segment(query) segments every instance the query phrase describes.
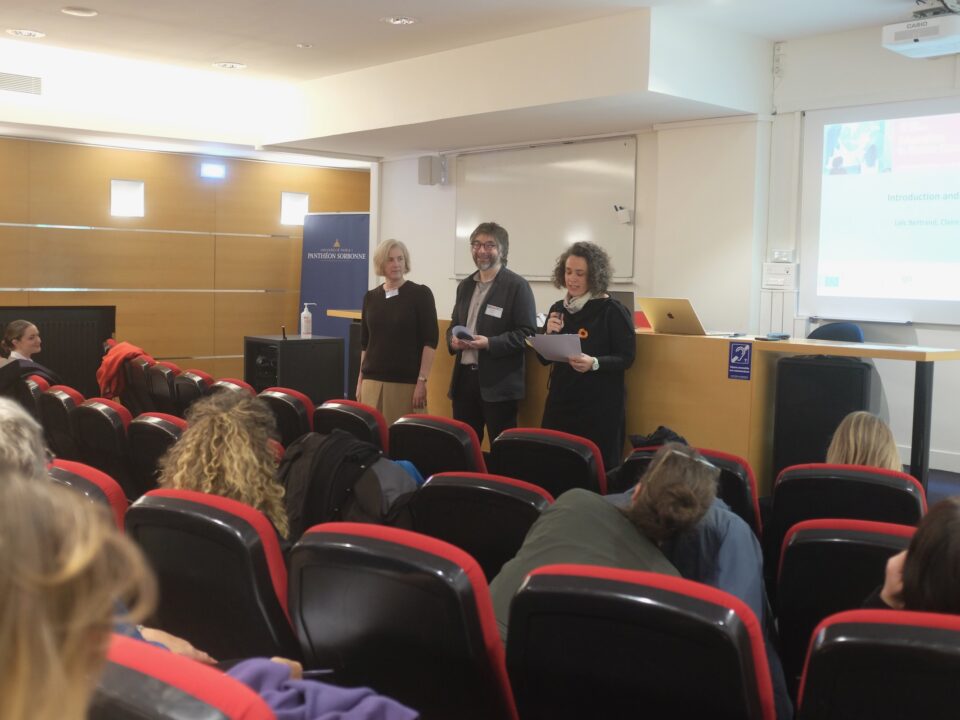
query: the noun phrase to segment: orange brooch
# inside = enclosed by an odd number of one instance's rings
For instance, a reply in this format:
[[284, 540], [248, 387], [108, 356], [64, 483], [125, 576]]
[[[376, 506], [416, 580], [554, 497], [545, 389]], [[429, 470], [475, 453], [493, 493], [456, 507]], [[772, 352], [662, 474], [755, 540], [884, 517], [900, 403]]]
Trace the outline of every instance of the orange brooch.
[[579, 336], [581, 340], [587, 339], [589, 335], [588, 331], [584, 328], [580, 328], [578, 331], [578, 336]]

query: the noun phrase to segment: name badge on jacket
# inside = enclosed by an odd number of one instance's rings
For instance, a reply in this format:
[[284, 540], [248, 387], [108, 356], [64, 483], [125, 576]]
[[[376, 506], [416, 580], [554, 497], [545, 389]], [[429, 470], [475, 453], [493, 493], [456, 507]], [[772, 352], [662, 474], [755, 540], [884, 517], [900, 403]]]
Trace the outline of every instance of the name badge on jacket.
[[385, 297], [389, 299], [390, 298], [398, 296], [398, 292], [399, 293], [398, 289], [393, 289], [389, 290], [385, 290]]
[[497, 318], [501, 318], [503, 313], [503, 309], [504, 308], [488, 304], [485, 310], [485, 314]]

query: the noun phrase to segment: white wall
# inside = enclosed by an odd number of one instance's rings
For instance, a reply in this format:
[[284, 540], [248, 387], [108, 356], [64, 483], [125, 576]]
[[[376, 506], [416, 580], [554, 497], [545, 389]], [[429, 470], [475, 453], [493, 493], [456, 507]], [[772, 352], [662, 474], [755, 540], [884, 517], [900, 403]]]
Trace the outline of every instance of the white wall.
[[653, 294], [659, 297], [689, 297], [707, 329], [756, 332], [759, 316], [760, 256], [765, 245], [770, 122], [763, 120], [734, 118], [729, 120], [667, 126], [658, 130], [657, 225], [653, 267], [654, 273]]
[[[690, 296], [709, 327], [754, 331], [759, 313], [759, 261], [765, 241], [769, 122], [753, 120], [686, 123], [638, 133], [634, 268], [632, 283], [617, 283], [612, 289], [631, 289], [639, 296], [656, 294]], [[414, 267], [411, 279], [431, 285], [441, 317], [452, 309], [457, 281], [453, 274], [456, 190], [453, 186], [418, 186], [417, 163], [414, 158], [382, 163], [380, 240], [394, 237], [408, 243]], [[538, 309], [543, 311], [560, 296], [560, 291], [546, 282], [533, 282]], [[526, 241], [523, 237], [511, 236], [511, 245]], [[455, 168], [449, 168], [447, 177], [456, 178]]]
[[[434, 293], [440, 317], [449, 317], [454, 302], [457, 280], [454, 276], [455, 213], [456, 193], [454, 185], [420, 186], [417, 181], [417, 158], [382, 162], [380, 188], [381, 196], [379, 240], [394, 238], [404, 241], [410, 250], [414, 269], [409, 278], [429, 285]], [[654, 265], [657, 199], [657, 136], [652, 130], [637, 133], [637, 190], [635, 204], [635, 251], [632, 283], [617, 283], [611, 287], [616, 290], [632, 290], [639, 296], [653, 292], [655, 269]], [[549, 282], [532, 282], [532, 286], [539, 311], [545, 311], [561, 294]], [[447, 177], [456, 178], [455, 158], [450, 156]], [[511, 244], [525, 242], [524, 238], [511, 235]], [[548, 267], [555, 259], [545, 258]]]
[[[779, 112], [774, 125], [772, 146], [768, 251], [777, 248], [798, 248], [801, 111], [960, 95], [960, 55], [927, 60], [904, 58], [880, 47], [880, 27], [794, 40], [783, 45], [782, 73], [774, 92], [774, 104]], [[952, 408], [960, 398], [960, 362], [946, 362], [935, 365], [931, 467], [960, 472], [960, 417]], [[891, 424], [904, 460], [908, 461], [911, 436], [914, 366], [908, 362], [876, 361], [887, 399]], [[960, 348], [960, 326], [894, 325], [871, 323], [862, 325], [868, 341]]]

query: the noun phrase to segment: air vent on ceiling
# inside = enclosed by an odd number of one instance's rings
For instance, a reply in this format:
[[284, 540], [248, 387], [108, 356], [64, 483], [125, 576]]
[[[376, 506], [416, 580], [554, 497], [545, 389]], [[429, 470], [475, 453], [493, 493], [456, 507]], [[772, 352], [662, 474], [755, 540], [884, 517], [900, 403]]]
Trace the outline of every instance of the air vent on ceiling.
[[0, 72], [0, 90], [25, 93], [39, 95], [41, 94], [41, 78], [30, 76]]

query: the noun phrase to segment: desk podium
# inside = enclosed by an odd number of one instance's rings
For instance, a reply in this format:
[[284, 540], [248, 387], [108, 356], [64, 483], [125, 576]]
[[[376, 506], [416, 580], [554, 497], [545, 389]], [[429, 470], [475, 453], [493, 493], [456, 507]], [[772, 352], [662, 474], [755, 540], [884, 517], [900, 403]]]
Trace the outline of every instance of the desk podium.
[[[627, 412], [627, 434], [648, 434], [663, 424], [683, 435], [692, 445], [725, 451], [747, 458], [757, 475], [761, 494], [769, 493], [775, 478], [770, 477], [772, 465], [774, 396], [777, 359], [785, 355], [818, 354], [851, 357], [894, 359], [916, 363], [910, 472], [925, 485], [928, 476], [934, 362], [960, 359], [960, 350], [804, 339], [775, 341], [709, 336], [681, 336], [638, 331], [636, 361], [626, 374]], [[454, 360], [447, 351], [443, 337], [450, 321], [440, 320], [440, 342], [428, 384], [428, 408], [431, 413], [452, 417], [451, 403], [446, 396]], [[526, 365], [526, 396], [519, 408], [520, 426], [540, 426], [550, 369], [541, 365], [529, 349]], [[752, 359], [749, 377], [735, 380], [728, 372], [731, 343], [751, 343]]]

